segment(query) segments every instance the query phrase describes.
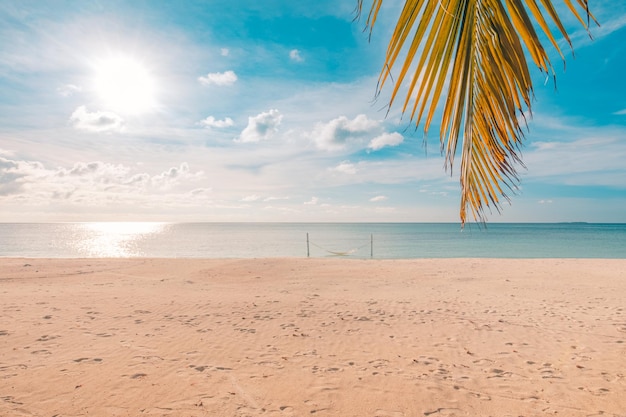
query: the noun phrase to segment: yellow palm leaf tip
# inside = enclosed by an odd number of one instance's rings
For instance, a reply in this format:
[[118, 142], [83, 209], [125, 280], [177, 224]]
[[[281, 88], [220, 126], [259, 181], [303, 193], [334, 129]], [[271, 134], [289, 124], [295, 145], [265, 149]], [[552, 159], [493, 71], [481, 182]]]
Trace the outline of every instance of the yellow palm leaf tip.
[[[388, 107], [393, 105], [400, 90], [407, 89], [401, 112], [409, 112], [417, 127], [424, 121], [424, 133], [428, 132], [435, 112], [441, 108], [440, 141], [446, 168], [452, 170], [459, 145], [461, 161], [460, 181], [461, 187], [460, 219], [463, 226], [468, 219], [468, 210], [475, 220], [485, 222], [485, 209], [501, 210], [501, 199], [509, 200], [504, 189], [515, 190], [519, 181], [516, 168], [523, 165], [519, 152], [524, 134], [520, 121], [525, 119], [525, 112], [531, 113], [532, 83], [526, 56], [543, 72], [556, 75], [535, 27], [539, 28], [553, 48], [564, 58], [553, 32], [559, 33], [572, 47], [569, 37], [551, 0], [406, 0], [391, 36], [377, 86], [377, 96], [390, 78], [394, 83]], [[590, 21], [597, 22], [589, 10], [587, 0], [563, 0], [568, 9], [588, 31]], [[366, 24], [371, 33], [384, 0], [372, 0]], [[357, 0], [357, 14], [363, 11], [363, 0]], [[392, 72], [397, 66], [400, 71], [392, 78]], [[556, 29], [550, 30], [550, 21]], [[412, 80], [405, 86], [406, 79]]]

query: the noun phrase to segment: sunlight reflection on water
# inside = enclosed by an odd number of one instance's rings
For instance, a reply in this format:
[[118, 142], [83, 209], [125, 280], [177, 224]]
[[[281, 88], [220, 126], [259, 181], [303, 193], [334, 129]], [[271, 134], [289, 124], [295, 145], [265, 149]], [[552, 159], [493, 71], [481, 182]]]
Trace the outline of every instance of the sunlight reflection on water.
[[78, 230], [75, 232], [80, 236], [76, 241], [77, 249], [86, 256], [91, 257], [139, 257], [147, 255], [140, 250], [141, 246], [141, 241], [155, 234], [161, 233], [167, 225], [166, 223], [138, 222], [102, 222], [98, 223], [88, 223], [78, 224]]
[[383, 259], [414, 258], [482, 258], [490, 257], [511, 258], [626, 258], [626, 224], [490, 224], [488, 228], [478, 230], [469, 225], [462, 234], [458, 224], [330, 223], [156, 223], [140, 222], [80, 223], [0, 223], [0, 257], [69, 258], [127, 257], [194, 258], [251, 258], [302, 257], [308, 255], [307, 236], [310, 236], [310, 257], [332, 256], [328, 251], [349, 251], [352, 258], [368, 258], [372, 256], [371, 246], [373, 242], [373, 257]]

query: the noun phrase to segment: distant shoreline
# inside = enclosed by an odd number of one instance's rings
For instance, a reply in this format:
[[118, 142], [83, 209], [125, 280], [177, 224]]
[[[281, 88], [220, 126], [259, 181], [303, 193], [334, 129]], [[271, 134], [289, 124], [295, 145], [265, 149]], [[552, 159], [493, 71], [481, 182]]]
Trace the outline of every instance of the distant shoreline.
[[101, 222], [97, 223], [0, 224], [0, 257], [20, 256], [46, 258], [145, 258], [149, 257], [202, 259], [241, 258], [311, 257], [324, 258], [329, 256], [344, 255], [360, 259], [499, 258], [513, 259], [522, 258], [597, 258], [626, 259], [626, 224], [555, 223], [493, 224], [482, 226], [467, 225], [464, 230], [457, 223], [203, 223]]

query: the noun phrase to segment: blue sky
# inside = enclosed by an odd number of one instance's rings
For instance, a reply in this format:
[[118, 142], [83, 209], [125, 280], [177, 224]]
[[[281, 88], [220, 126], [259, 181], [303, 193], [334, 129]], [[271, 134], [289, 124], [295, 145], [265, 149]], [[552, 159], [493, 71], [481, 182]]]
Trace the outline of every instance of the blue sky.
[[[378, 221], [459, 222], [459, 190], [457, 173], [446, 173], [435, 126], [427, 137], [394, 107], [387, 115], [385, 108], [387, 89], [374, 101], [377, 80], [389, 35], [402, 3], [396, 0], [387, 0], [371, 40], [364, 31], [364, 21], [353, 22], [356, 0], [319, 0], [314, 2], [226, 0], [174, 2], [166, 1], [0, 1], [0, 221]], [[489, 222], [561, 221], [626, 222], [626, 2], [592, 1], [592, 9], [602, 26], [592, 28], [593, 42], [568, 15], [566, 21], [574, 42], [575, 59], [567, 50], [565, 71], [559, 57], [551, 50], [557, 75], [556, 87], [535, 69], [535, 100], [523, 151], [524, 168], [519, 166], [520, 187], [501, 211], [488, 214]]]

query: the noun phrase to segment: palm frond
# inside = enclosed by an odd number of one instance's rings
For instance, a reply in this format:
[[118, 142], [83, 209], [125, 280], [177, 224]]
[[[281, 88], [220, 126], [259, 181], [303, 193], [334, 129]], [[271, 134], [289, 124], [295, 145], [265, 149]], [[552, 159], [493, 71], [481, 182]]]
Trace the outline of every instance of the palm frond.
[[[462, 224], [466, 223], [468, 208], [476, 220], [485, 221], [485, 209], [493, 207], [499, 212], [502, 198], [509, 200], [504, 189], [515, 189], [518, 182], [516, 166], [523, 165], [519, 152], [524, 133], [522, 124], [525, 111], [530, 112], [533, 88], [525, 51], [539, 69], [547, 74], [556, 74], [534, 26], [534, 21], [555, 50], [563, 57], [550, 25], [572, 46], [568, 35], [551, 0], [406, 0], [388, 45], [385, 62], [379, 77], [378, 89], [382, 89], [391, 76], [391, 70], [399, 64], [399, 70], [393, 86], [389, 106], [393, 105], [405, 81], [409, 80], [402, 108], [418, 126], [424, 121], [424, 133], [428, 132], [439, 104], [443, 105], [440, 129], [440, 140], [446, 168], [452, 170], [458, 145], [461, 137], [461, 199], [460, 216]], [[563, 0], [569, 9], [583, 26], [588, 27], [589, 21], [597, 22], [589, 12], [587, 0]], [[373, 0], [365, 26], [372, 30], [384, 0]], [[362, 12], [363, 0], [358, 0], [357, 11]], [[579, 8], [587, 15], [587, 22], [582, 17]]]

